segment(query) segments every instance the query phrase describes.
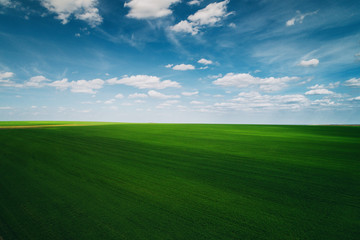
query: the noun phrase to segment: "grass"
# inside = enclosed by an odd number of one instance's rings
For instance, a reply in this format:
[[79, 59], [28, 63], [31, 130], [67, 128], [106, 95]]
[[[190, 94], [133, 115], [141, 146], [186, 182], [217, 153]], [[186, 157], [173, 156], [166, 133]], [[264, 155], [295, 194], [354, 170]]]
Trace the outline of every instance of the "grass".
[[360, 234], [360, 127], [352, 126], [286, 126], [230, 125], [162, 124], [101, 124], [94, 126], [80, 126], [22, 129], [0, 129], [0, 235], [4, 239], [218, 239], [357, 239]]

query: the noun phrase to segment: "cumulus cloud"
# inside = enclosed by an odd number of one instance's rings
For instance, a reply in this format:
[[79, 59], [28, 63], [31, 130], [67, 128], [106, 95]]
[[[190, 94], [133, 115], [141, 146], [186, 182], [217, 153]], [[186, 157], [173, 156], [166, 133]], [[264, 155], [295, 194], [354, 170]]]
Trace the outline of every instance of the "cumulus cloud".
[[291, 109], [295, 110], [300, 108], [309, 104], [309, 100], [304, 96], [300, 94], [282, 95], [263, 95], [258, 92], [242, 92], [235, 98], [230, 101], [226, 102], [215, 103], [214, 107], [221, 110], [222, 109], [245, 110], [252, 110], [277, 109], [287, 109], [291, 110]]
[[148, 90], [148, 95], [153, 98], [164, 99], [176, 98], [180, 98], [180, 96], [178, 95], [166, 95], [154, 90], [150, 90], [149, 92]]
[[157, 1], [151, 0], [129, 0], [131, 1], [125, 3], [124, 6], [130, 8], [129, 12], [126, 16], [130, 18], [143, 19], [147, 19], [158, 18], [170, 15], [172, 12], [169, 8], [174, 4], [179, 2], [182, 0], [155, 0]]
[[198, 95], [199, 92], [197, 91], [193, 91], [195, 92], [182, 92], [181, 94], [185, 96], [191, 96]]
[[226, 1], [212, 3], [208, 5], [203, 9], [198, 10], [195, 14], [189, 16], [188, 18], [190, 21], [195, 23], [199, 25], [213, 25], [217, 23], [221, 20], [226, 16], [228, 15], [227, 10], [227, 5], [229, 2], [229, 0], [224, 0]]
[[317, 59], [312, 59], [310, 60], [302, 60], [299, 64], [300, 66], [307, 67], [315, 67], [319, 64], [319, 60]]
[[171, 69], [176, 70], [183, 71], [190, 70], [194, 70], [195, 68], [193, 65], [189, 64], [181, 64], [173, 66], [173, 68]]
[[300, 11], [297, 11], [297, 15], [294, 17], [290, 19], [286, 22], [286, 26], [289, 27], [295, 25], [297, 23], [301, 24], [305, 18], [305, 17], [317, 14], [318, 12], [318, 10], [316, 11], [303, 14], [302, 15]]
[[287, 77], [289, 76], [278, 78], [271, 77], [267, 78], [263, 78], [255, 77], [247, 73], [242, 73], [236, 74], [232, 73], [228, 73], [223, 77], [213, 81], [213, 84], [227, 87], [231, 87], [244, 88], [250, 86], [255, 86], [253, 85], [259, 86], [260, 89], [267, 92], [276, 91], [280, 90], [286, 87], [288, 82], [294, 81], [300, 79], [297, 77]]
[[116, 95], [115, 98], [120, 99], [124, 98], [124, 95], [120, 93]]
[[49, 81], [46, 77], [42, 76], [33, 76], [35, 77], [31, 77], [30, 80], [25, 82], [24, 85], [26, 87], [34, 87], [39, 88], [45, 86], [46, 84], [45, 82]]
[[192, 35], [194, 35], [198, 34], [199, 30], [199, 27], [192, 22], [190, 22], [186, 20], [183, 20], [181, 21], [175, 25], [170, 27], [171, 30], [176, 32], [180, 32], [189, 33]]
[[360, 78], [352, 78], [352, 79], [345, 81], [344, 85], [346, 86], [353, 87], [360, 87]]
[[48, 79], [43, 76], [36, 76], [32, 77], [27, 81], [26, 81], [23, 83], [15, 83], [14, 81], [10, 80], [14, 75], [14, 73], [10, 72], [6, 72], [4, 73], [0, 73], [0, 86], [7, 87], [14, 87], [18, 88], [29, 87], [33, 87], [38, 88], [43, 87], [47, 85], [46, 82], [49, 81]]
[[211, 60], [208, 60], [203, 58], [199, 60], [198, 63], [206, 65], [214, 64], [213, 63]]
[[149, 96], [147, 94], [141, 93], [133, 93], [135, 94], [131, 94], [127, 97], [130, 98], [146, 98]]
[[132, 76], [127, 76], [120, 79], [114, 78], [110, 79], [106, 81], [108, 84], [123, 84], [129, 86], [135, 87], [141, 89], [162, 89], [172, 87], [176, 88], [180, 88], [181, 86], [178, 82], [169, 80], [160, 81], [160, 78], [155, 76], [143, 75], [136, 75]]
[[314, 90], [310, 90], [305, 93], [305, 95], [324, 95], [333, 94], [335, 93], [326, 89], [312, 89]]
[[90, 26], [94, 27], [102, 23], [102, 18], [99, 14], [99, 11], [97, 7], [98, 3], [98, 0], [75, 0], [77, 1], [71, 0], [40, 0], [42, 5], [46, 8], [51, 12], [57, 14], [57, 19], [61, 20], [63, 24], [68, 23], [69, 19], [72, 15], [77, 19], [87, 22]]
[[95, 94], [97, 90], [102, 88], [105, 82], [106, 81], [104, 81], [100, 79], [87, 80], [83, 80], [73, 81], [69, 82], [67, 78], [64, 78], [64, 79], [52, 82], [47, 85], [58, 89], [63, 90], [70, 88], [70, 91], [76, 93], [86, 93]]
[[168, 64], [164, 66], [167, 68], [172, 68], [173, 64]]
[[187, 20], [184, 20], [173, 26], [170, 29], [176, 32], [180, 32], [191, 33], [192, 35], [196, 35], [201, 27], [208, 26], [214, 26], [220, 22], [226, 17], [232, 13], [227, 13], [227, 6], [230, 0], [226, 0], [221, 2], [216, 2], [208, 4], [205, 8], [198, 10], [195, 14], [188, 16]]

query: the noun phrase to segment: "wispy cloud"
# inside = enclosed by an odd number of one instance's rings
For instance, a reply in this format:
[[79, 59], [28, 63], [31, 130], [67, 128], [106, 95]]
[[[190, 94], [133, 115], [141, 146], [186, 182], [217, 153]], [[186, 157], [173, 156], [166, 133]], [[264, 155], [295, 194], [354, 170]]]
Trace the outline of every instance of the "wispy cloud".
[[314, 15], [318, 13], [318, 9], [317, 11], [305, 13], [306, 14], [301, 14], [301, 12], [299, 11], [297, 11], [297, 15], [294, 17], [290, 19], [286, 22], [286, 26], [292, 26], [298, 23], [301, 24], [305, 18], [305, 17]]
[[289, 82], [298, 80], [298, 77], [287, 77], [289, 76], [279, 78], [271, 77], [267, 78], [263, 78], [255, 77], [247, 73], [242, 73], [236, 74], [232, 73], [228, 73], [223, 77], [213, 81], [213, 84], [222, 86], [227, 87], [231, 87], [244, 88], [250, 86], [258, 86], [262, 90], [268, 92], [274, 91], [278, 91], [286, 87]]
[[242, 92], [236, 97], [230, 101], [224, 102], [215, 103], [214, 107], [220, 110], [224, 110], [228, 109], [250, 111], [259, 111], [276, 109], [278, 110], [282, 109], [293, 110], [297, 110], [301, 108], [310, 104], [309, 100], [304, 96], [300, 94], [280, 95], [263, 95], [258, 92]]
[[185, 96], [194, 96], [199, 94], [199, 92], [197, 91], [193, 91], [195, 92], [182, 92], [181, 94]]
[[316, 89], [310, 90], [305, 93], [305, 95], [326, 95], [333, 94], [335, 93], [327, 89], [323, 88], [320, 89]]
[[350, 79], [346, 81], [345, 81], [344, 85], [346, 86], [353, 87], [360, 87], [360, 78], [353, 78], [351, 79]]
[[141, 93], [135, 93], [131, 94], [127, 97], [130, 98], [146, 98], [149, 96], [147, 94]]

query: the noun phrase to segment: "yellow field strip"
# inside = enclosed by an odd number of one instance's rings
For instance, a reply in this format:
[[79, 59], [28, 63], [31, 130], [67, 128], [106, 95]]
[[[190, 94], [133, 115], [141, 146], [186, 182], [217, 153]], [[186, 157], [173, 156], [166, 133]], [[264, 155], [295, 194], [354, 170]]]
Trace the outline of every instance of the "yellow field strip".
[[91, 124], [63, 124], [59, 125], [31, 125], [15, 126], [0, 126], [0, 129], [18, 129], [35, 128], [43, 128], [56, 127], [73, 126], [91, 126]]

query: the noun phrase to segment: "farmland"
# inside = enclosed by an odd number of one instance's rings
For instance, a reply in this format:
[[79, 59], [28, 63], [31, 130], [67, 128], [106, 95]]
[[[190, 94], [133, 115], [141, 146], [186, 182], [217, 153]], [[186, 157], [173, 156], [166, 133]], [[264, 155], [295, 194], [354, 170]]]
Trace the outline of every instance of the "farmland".
[[360, 126], [304, 126], [248, 125], [180, 124], [128, 124], [60, 122], [0, 122], [0, 126], [58, 125], [51, 127], [0, 129], [0, 236], [4, 239], [220, 239], [356, 239], [360, 234]]

